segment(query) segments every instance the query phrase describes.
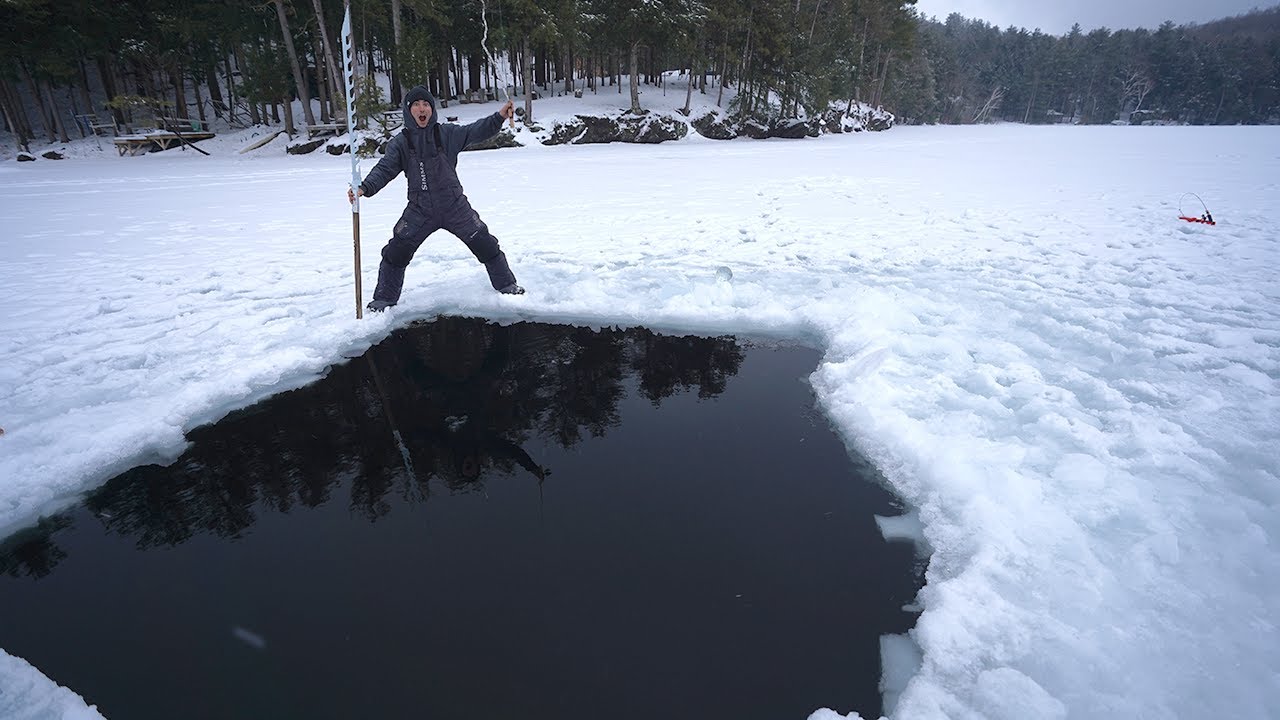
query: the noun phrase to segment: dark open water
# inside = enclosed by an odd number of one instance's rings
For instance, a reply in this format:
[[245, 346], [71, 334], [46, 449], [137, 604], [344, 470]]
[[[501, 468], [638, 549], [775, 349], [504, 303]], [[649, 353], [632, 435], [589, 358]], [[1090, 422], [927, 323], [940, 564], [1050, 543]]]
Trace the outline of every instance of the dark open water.
[[665, 337], [643, 329], [602, 331], [525, 323], [505, 327], [470, 319], [448, 318], [403, 330], [308, 388], [287, 392], [190, 433], [191, 448], [174, 465], [139, 467], [112, 480], [77, 509], [0, 543], [0, 646], [78, 692], [110, 718], [735, 718], [802, 719], [819, 706], [879, 716], [879, 635], [906, 631], [915, 620], [900, 608], [913, 599], [922, 578], [910, 545], [885, 543], [871, 515], [900, 513], [893, 499], [831, 433], [804, 380], [820, 359], [815, 351], [719, 338]]

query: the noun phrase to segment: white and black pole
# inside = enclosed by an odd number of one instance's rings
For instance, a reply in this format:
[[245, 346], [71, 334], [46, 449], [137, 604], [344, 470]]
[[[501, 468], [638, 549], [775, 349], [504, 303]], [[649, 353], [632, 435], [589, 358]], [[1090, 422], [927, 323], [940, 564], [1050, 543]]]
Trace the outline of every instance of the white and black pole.
[[342, 31], [342, 37], [345, 71], [347, 125], [351, 159], [351, 189], [353, 196], [352, 204], [354, 263], [354, 275], [356, 310], [356, 318], [361, 319], [363, 311], [359, 208], [359, 189], [361, 181], [357, 151], [357, 142], [354, 107], [355, 103], [355, 66], [350, 6], [348, 2], [346, 6]]

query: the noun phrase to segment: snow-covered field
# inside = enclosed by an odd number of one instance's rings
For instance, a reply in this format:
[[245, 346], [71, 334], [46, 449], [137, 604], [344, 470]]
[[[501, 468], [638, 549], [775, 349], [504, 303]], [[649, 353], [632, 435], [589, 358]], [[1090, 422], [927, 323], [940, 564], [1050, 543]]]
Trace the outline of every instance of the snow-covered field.
[[[1280, 345], [1280, 128], [987, 127], [912, 127], [799, 141], [689, 140], [655, 146], [539, 146], [464, 154], [458, 168], [473, 204], [502, 242], [527, 296], [498, 296], [461, 243], [443, 232], [429, 239], [411, 265], [401, 305], [386, 315], [354, 319], [348, 157], [284, 155], [283, 139], [241, 156], [254, 131], [227, 133], [204, 145], [213, 157], [182, 150], [126, 159], [81, 140], [69, 160], [0, 165], [0, 442], [0, 534], [6, 534], [132, 465], [177, 455], [185, 431], [273, 393], [307, 382], [407, 322], [441, 313], [711, 333], [744, 332], [793, 338], [825, 349], [812, 381], [837, 431], [874, 461], [919, 517], [932, 556], [913, 642], [921, 654], [890, 715], [895, 718], [1266, 718], [1280, 703]], [[18, 660], [0, 652], [0, 716], [52, 717], [83, 703]], [[370, 295], [381, 245], [403, 206], [403, 179], [361, 205], [365, 299]], [[1184, 192], [1203, 196], [1219, 225], [1193, 225], [1176, 219]], [[890, 661], [901, 662], [903, 641], [889, 639]], [[494, 106], [460, 107], [464, 121]]]

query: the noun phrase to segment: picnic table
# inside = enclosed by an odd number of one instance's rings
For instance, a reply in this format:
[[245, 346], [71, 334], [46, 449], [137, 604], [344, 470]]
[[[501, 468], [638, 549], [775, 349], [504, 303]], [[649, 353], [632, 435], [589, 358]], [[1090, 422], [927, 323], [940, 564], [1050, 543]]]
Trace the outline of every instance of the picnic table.
[[153, 150], [162, 151], [184, 142], [190, 143], [213, 138], [217, 134], [210, 132], [185, 132], [177, 133], [170, 131], [158, 130], [140, 134], [116, 136], [114, 143], [120, 156], [134, 156], [147, 153]]
[[312, 139], [316, 137], [334, 136], [347, 132], [347, 127], [346, 121], [341, 122], [325, 123], [318, 123], [303, 126], [308, 140]]
[[176, 131], [184, 134], [206, 132], [206, 123], [198, 119], [171, 117], [158, 117], [156, 120], [157, 129], [169, 131]]

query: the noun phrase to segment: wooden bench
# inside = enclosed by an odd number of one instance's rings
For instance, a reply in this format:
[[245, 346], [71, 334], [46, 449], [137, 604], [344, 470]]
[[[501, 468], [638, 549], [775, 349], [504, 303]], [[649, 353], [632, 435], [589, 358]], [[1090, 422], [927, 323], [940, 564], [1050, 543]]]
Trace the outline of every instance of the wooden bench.
[[344, 121], [334, 123], [319, 123], [305, 126], [305, 132], [308, 140], [313, 139], [316, 137], [333, 136], [339, 135], [347, 132], [347, 125]]
[[102, 121], [96, 114], [78, 114], [73, 116], [79, 128], [87, 134], [99, 135], [116, 133], [116, 127], [113, 121]]
[[204, 122], [198, 119], [167, 117], [160, 117], [156, 119], [157, 129], [179, 132], [183, 134], [205, 132], [206, 130]]
[[162, 151], [185, 142], [191, 143], [216, 137], [215, 133], [209, 132], [182, 132], [181, 135], [171, 132], [158, 131], [140, 135], [128, 135], [118, 136], [114, 139], [114, 143], [120, 156], [134, 156], [147, 153], [152, 150]]

